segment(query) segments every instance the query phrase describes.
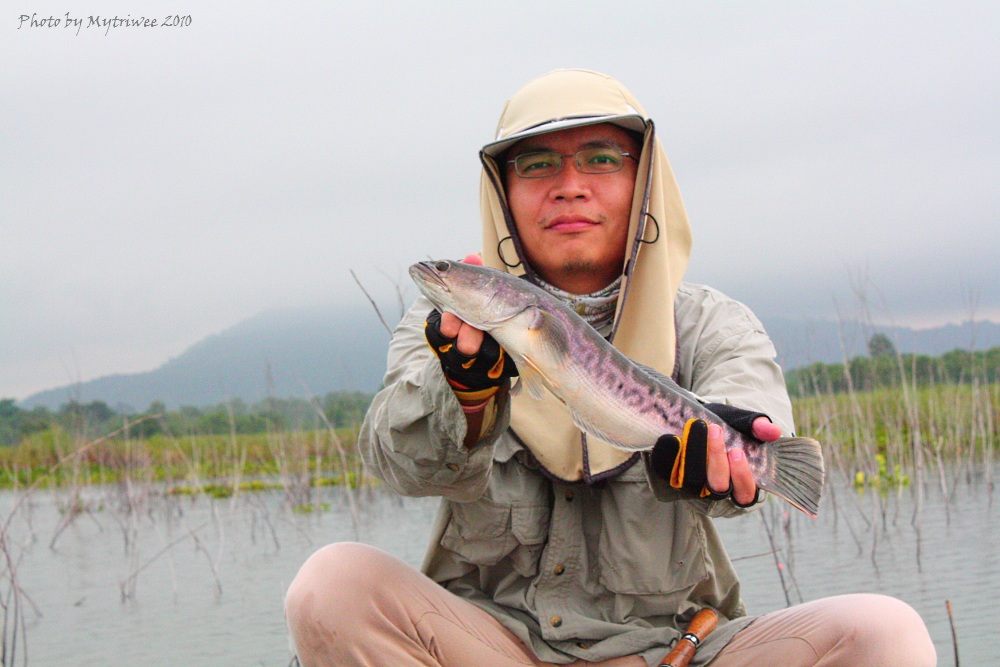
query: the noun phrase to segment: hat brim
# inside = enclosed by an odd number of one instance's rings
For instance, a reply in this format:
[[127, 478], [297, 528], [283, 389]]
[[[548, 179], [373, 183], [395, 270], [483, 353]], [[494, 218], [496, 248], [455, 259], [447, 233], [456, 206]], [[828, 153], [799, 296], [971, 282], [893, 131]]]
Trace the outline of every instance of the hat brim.
[[619, 115], [589, 116], [568, 118], [564, 118], [546, 122], [514, 133], [487, 144], [482, 148], [482, 152], [491, 158], [496, 158], [513, 145], [523, 139], [574, 127], [605, 123], [615, 124], [627, 130], [643, 134], [647, 127], [647, 121], [639, 114], [623, 114]]

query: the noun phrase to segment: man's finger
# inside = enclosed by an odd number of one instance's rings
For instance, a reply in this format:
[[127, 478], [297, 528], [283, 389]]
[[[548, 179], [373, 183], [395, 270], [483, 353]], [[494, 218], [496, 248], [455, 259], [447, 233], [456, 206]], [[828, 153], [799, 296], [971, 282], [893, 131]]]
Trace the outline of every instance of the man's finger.
[[707, 457], [707, 479], [710, 490], [725, 493], [730, 487], [730, 467], [722, 434], [722, 430], [720, 426], [713, 424], [708, 426]]
[[455, 338], [459, 335], [460, 328], [465, 323], [452, 313], [442, 312], [439, 329], [442, 335], [448, 338]]
[[474, 355], [478, 353], [482, 345], [484, 337], [484, 332], [468, 324], [463, 322], [457, 336], [457, 347], [460, 352], [466, 355]]
[[750, 504], [756, 498], [757, 487], [744, 452], [741, 448], [734, 448], [728, 454], [728, 459], [730, 466], [730, 473], [732, 481], [732, 498], [737, 502], [744, 505]]
[[[457, 338], [457, 347], [463, 354], [472, 355], [477, 353], [481, 346], [483, 338], [483, 332], [472, 327], [453, 314], [445, 312], [441, 316], [440, 329], [442, 335], [449, 338]], [[468, 254], [463, 261], [465, 263], [482, 266], [483, 262], [479, 254]]]
[[761, 416], [756, 418], [753, 422], [752, 427], [753, 435], [759, 440], [766, 442], [777, 440], [782, 435], [781, 427], [773, 423], [766, 417]]

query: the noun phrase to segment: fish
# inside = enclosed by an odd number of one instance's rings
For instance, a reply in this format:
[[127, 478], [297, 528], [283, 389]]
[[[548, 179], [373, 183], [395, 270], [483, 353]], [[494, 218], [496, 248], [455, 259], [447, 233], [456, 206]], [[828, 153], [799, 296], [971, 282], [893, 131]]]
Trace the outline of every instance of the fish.
[[690, 418], [721, 426], [727, 449], [742, 448], [758, 487], [781, 498], [811, 517], [817, 516], [825, 476], [821, 444], [808, 437], [783, 437], [766, 443], [738, 432], [672, 379], [625, 356], [563, 302], [523, 278], [483, 266], [445, 260], [417, 262], [408, 271], [420, 292], [438, 308], [493, 336], [517, 366], [519, 377], [515, 390], [522, 384], [533, 398], [541, 399], [548, 390], [566, 406], [577, 428], [624, 451], [649, 451], [662, 434], [681, 434]]

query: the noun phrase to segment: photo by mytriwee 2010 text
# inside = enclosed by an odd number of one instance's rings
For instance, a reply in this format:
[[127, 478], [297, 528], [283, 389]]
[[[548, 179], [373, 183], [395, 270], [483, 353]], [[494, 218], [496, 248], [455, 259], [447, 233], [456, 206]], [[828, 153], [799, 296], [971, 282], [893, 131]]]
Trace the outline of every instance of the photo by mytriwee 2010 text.
[[45, 29], [61, 28], [69, 31], [78, 36], [82, 30], [98, 29], [109, 35], [112, 29], [119, 30], [167, 29], [190, 27], [193, 23], [193, 16], [176, 14], [152, 17], [142, 16], [133, 17], [130, 13], [123, 17], [117, 15], [111, 16], [92, 15], [84, 16], [76, 16], [67, 11], [61, 16], [52, 15], [44, 16], [37, 13], [18, 15], [18, 30]]

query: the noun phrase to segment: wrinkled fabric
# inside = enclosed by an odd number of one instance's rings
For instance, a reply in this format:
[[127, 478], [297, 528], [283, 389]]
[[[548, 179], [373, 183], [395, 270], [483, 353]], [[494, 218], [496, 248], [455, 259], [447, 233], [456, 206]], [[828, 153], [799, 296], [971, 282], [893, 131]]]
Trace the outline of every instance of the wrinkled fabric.
[[[577, 659], [595, 662], [638, 653], [652, 666], [679, 635], [679, 631], [699, 608], [709, 605], [720, 612], [720, 626], [699, 651], [694, 665], [706, 664], [749, 619], [740, 596], [740, 584], [711, 518], [745, 513], [730, 501], [691, 500], [649, 474], [640, 459], [619, 475], [597, 485], [565, 483], [544, 474], [509, 424], [511, 404], [501, 405], [497, 419], [472, 449], [463, 447], [466, 424], [462, 411], [422, 333], [423, 321], [432, 305], [421, 297], [401, 321], [390, 344], [384, 389], [375, 396], [358, 440], [367, 467], [403, 496], [443, 496], [422, 570], [433, 580], [492, 615], [544, 661], [563, 665]], [[729, 403], [767, 413], [788, 434], [792, 429], [791, 408], [773, 346], [756, 318], [742, 305], [709, 288], [682, 283], [677, 292], [677, 375], [682, 385], [707, 401]]]
[[614, 316], [621, 286], [621, 276], [606, 287], [594, 293], [581, 295], [572, 294], [550, 284], [536, 276], [530, 280], [536, 285], [566, 304], [589, 325], [606, 338], [610, 335], [613, 325]]

